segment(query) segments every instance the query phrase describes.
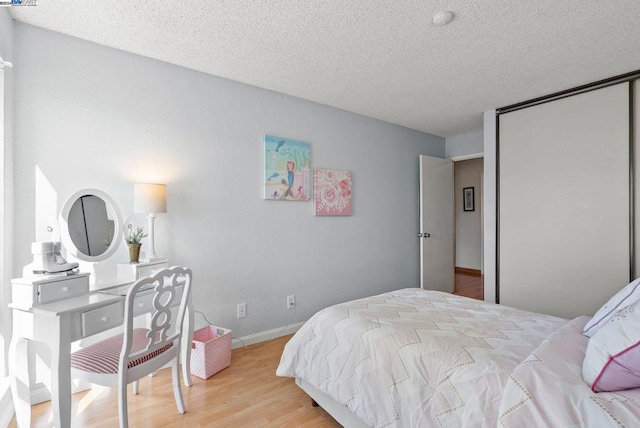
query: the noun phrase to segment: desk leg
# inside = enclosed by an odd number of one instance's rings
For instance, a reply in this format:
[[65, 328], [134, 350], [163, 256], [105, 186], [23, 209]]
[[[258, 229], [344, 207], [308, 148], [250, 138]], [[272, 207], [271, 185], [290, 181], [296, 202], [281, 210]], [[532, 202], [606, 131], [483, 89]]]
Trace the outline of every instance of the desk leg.
[[28, 347], [29, 341], [22, 337], [18, 337], [14, 334], [10, 343], [8, 352], [11, 389], [15, 411], [17, 427], [30, 427], [31, 419], [31, 405], [30, 388], [31, 382], [28, 358]]
[[70, 362], [70, 334], [71, 328], [68, 316], [61, 315], [54, 318], [52, 322], [54, 323], [53, 334], [51, 345], [51, 395], [52, 407], [54, 415], [54, 423], [56, 427], [71, 427], [71, 385]]
[[190, 387], [194, 384], [191, 377], [190, 362], [191, 351], [192, 347], [194, 316], [193, 306], [191, 297], [189, 297], [183, 326], [182, 347], [181, 353], [183, 376], [185, 385]]

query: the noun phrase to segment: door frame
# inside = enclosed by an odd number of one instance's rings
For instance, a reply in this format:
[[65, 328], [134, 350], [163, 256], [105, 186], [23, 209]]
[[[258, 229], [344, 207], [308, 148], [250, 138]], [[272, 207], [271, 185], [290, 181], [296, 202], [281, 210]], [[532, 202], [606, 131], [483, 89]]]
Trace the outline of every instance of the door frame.
[[634, 94], [636, 82], [640, 80], [640, 69], [631, 72], [557, 92], [523, 102], [485, 111], [483, 115], [483, 122], [484, 136], [483, 147], [486, 154], [485, 161], [485, 189], [487, 200], [485, 211], [485, 280], [484, 284], [486, 301], [488, 293], [492, 293], [494, 303], [499, 303], [499, 290], [500, 286], [499, 277], [499, 250], [498, 246], [499, 234], [499, 180], [500, 162], [499, 151], [500, 143], [499, 138], [500, 114], [509, 112], [543, 103], [629, 81], [630, 94], [629, 103], [630, 151], [630, 163], [629, 168], [632, 179], [630, 185], [630, 246], [629, 250], [630, 266], [629, 279], [633, 280], [640, 270], [640, 260], [637, 260], [636, 247], [638, 239], [638, 232], [635, 222], [638, 187], [636, 183], [637, 178], [635, 172], [636, 159], [637, 153], [633, 150], [640, 140], [640, 136], [636, 134], [636, 127], [634, 122], [637, 115]]
[[[485, 265], [485, 260], [486, 248], [485, 239], [487, 235], [485, 232], [485, 187], [485, 166], [486, 160], [484, 152], [475, 153], [449, 157], [445, 158], [454, 162], [454, 169], [455, 167], [455, 162], [483, 158], [483, 172], [480, 178], [480, 187], [477, 196], [480, 201], [480, 220], [481, 224], [480, 229], [481, 239], [480, 248], [481, 272], [484, 279]], [[483, 294], [485, 297], [485, 301], [494, 301], [494, 293], [487, 294], [487, 286], [485, 281], [483, 279]], [[454, 236], [454, 252], [457, 239], [457, 235], [455, 232], [455, 224], [453, 232]], [[454, 253], [453, 266], [454, 271], [455, 269], [455, 253]], [[453, 214], [455, 223], [455, 203], [454, 204], [454, 210]], [[421, 263], [421, 272], [420, 276], [422, 281], [422, 260]], [[455, 201], [455, 184], [453, 188], [454, 195], [453, 196]], [[454, 280], [454, 292], [455, 290], [455, 278]], [[422, 256], [422, 246], [421, 248], [421, 258]]]

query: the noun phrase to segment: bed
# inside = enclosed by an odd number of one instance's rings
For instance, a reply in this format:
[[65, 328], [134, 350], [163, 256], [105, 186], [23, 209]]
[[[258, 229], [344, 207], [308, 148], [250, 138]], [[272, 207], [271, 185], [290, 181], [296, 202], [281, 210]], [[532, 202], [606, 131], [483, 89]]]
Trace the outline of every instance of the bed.
[[589, 339], [582, 333], [590, 317], [581, 317], [571, 320], [528, 312], [441, 292], [410, 288], [340, 304], [321, 310], [302, 326], [285, 347], [276, 374], [295, 378], [297, 384], [340, 423], [348, 427], [420, 427], [637, 426], [640, 422], [640, 389], [595, 393], [583, 379], [583, 362]]

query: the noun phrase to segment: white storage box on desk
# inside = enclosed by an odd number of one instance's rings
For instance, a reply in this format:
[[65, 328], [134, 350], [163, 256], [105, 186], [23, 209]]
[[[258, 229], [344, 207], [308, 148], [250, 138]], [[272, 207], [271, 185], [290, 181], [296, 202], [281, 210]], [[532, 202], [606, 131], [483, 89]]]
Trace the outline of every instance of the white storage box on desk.
[[150, 262], [130, 263], [119, 263], [117, 266], [117, 274], [118, 280], [132, 282], [144, 277], [152, 275], [157, 270], [170, 267], [167, 259], [159, 259]]
[[231, 366], [231, 347], [232, 339], [231, 330], [213, 326], [208, 326], [194, 332], [193, 336], [191, 358], [191, 373], [199, 378], [206, 379], [225, 368]]

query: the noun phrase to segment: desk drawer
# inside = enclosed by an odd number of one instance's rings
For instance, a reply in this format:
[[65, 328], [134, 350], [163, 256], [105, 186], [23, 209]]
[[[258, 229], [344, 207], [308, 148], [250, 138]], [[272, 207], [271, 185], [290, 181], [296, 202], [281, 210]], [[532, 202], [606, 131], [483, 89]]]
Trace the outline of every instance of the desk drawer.
[[12, 292], [12, 306], [22, 309], [27, 310], [36, 305], [48, 303], [69, 298], [89, 292], [89, 274], [76, 274], [72, 275], [59, 277], [53, 276], [36, 276], [24, 278], [19, 278], [11, 280]]
[[[154, 313], [155, 311], [153, 307], [153, 298], [156, 293], [152, 290], [145, 290], [147, 291], [140, 292], [135, 299], [134, 306], [134, 316], [137, 316], [148, 313]], [[178, 287], [176, 290], [171, 307], [176, 307], [180, 304], [182, 297], [184, 287]]]
[[151, 313], [153, 306], [153, 299], [154, 293], [153, 289], [148, 291], [138, 293], [134, 303], [134, 316], [138, 316], [147, 313]]
[[78, 278], [67, 279], [56, 282], [51, 282], [37, 285], [38, 291], [37, 303], [42, 303], [65, 299], [80, 294], [85, 293], [89, 291], [89, 284], [86, 277], [80, 277]]
[[140, 266], [138, 269], [137, 279], [138, 279], [152, 275], [155, 271], [168, 267], [168, 263], [164, 262], [163, 263], [159, 263], [151, 265], [145, 266]]
[[124, 306], [122, 302], [119, 302], [112, 304], [88, 311], [81, 314], [82, 337], [89, 336], [123, 324], [124, 310]]

